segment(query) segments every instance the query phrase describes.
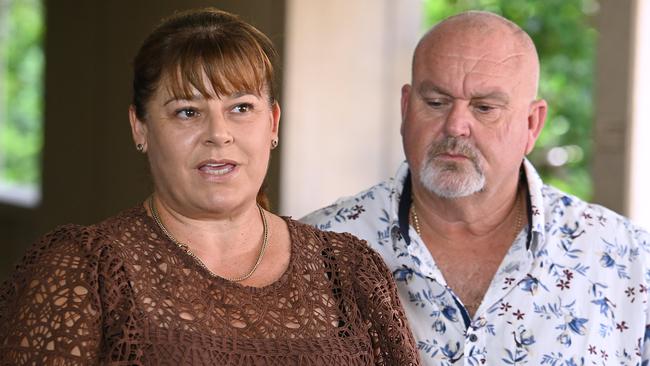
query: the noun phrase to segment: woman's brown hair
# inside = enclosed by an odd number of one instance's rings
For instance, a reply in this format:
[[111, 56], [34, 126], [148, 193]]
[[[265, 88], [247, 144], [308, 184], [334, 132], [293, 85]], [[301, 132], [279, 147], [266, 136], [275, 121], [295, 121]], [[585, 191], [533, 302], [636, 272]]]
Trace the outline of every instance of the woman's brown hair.
[[[215, 98], [240, 92], [248, 92], [261, 96], [268, 92], [269, 104], [274, 104], [277, 100], [274, 76], [274, 65], [277, 54], [272, 42], [261, 32], [235, 15], [213, 8], [207, 8], [178, 13], [162, 21], [145, 40], [134, 59], [133, 66], [133, 104], [137, 118], [145, 122], [147, 118], [146, 104], [161, 84], [165, 85], [173, 96], [180, 99], [191, 99], [195, 90], [202, 94], [205, 98]], [[256, 201], [268, 209], [268, 201], [261, 189]], [[207, 83], [215, 93], [210, 93]]]

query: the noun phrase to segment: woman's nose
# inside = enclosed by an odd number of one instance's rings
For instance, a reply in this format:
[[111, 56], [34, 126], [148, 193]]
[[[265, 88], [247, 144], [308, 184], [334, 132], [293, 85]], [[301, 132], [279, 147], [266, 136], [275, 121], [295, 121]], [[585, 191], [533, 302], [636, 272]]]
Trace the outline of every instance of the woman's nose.
[[218, 114], [210, 114], [207, 118], [206, 134], [204, 142], [205, 144], [226, 145], [230, 144], [234, 142], [234, 138], [230, 130], [228, 122], [222, 115]]

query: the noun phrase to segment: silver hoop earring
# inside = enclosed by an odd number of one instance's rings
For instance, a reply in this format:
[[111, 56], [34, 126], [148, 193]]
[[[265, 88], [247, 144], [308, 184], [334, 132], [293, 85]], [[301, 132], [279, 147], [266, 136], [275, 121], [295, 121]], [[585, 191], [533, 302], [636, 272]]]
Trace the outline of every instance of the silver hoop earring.
[[276, 138], [272, 139], [271, 144], [271, 148], [274, 149], [278, 146], [279, 142], [278, 143], [278, 139], [274, 139]]

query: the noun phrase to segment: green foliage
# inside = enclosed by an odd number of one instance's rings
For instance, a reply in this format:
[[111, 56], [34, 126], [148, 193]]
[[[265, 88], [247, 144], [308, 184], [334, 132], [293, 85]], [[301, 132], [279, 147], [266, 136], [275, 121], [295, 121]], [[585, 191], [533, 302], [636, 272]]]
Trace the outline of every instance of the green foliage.
[[530, 35], [537, 47], [541, 63], [540, 88], [539, 95], [548, 101], [549, 109], [546, 125], [533, 151], [529, 157], [546, 182], [585, 199], [590, 199], [592, 194], [592, 184], [589, 172], [589, 164], [592, 154], [591, 131], [593, 115], [592, 88], [593, 90], [595, 44], [597, 34], [591, 22], [599, 6], [596, 0], [424, 0], [427, 28], [448, 16], [467, 10], [485, 10], [499, 14], [515, 22]]
[[4, 58], [3, 63], [5, 67], [2, 81], [4, 94], [0, 100], [5, 103], [0, 108], [2, 112], [0, 126], [0, 179], [11, 183], [33, 185], [40, 184], [40, 155], [42, 144], [43, 100], [43, 81], [44, 61], [42, 40], [44, 30], [42, 0], [9, 0], [8, 11], [3, 17], [7, 24], [7, 36], [0, 45]]

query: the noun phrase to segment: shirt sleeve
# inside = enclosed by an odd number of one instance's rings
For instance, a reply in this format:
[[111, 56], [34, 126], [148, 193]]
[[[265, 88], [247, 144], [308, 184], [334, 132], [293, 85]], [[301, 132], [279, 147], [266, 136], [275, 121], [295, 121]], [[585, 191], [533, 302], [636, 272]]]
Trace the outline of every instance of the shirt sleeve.
[[0, 365], [85, 365], [98, 363], [98, 357], [101, 344], [101, 307], [98, 294], [98, 256], [92, 253], [90, 244], [92, 237], [86, 230], [76, 226], [65, 226], [45, 236], [27, 253], [10, 278], [0, 288]]
[[350, 235], [350, 239], [359, 243], [355, 247], [359, 248], [359, 260], [356, 270], [356, 291], [360, 299], [359, 303], [362, 313], [366, 315], [370, 327], [369, 331], [371, 337], [376, 365], [420, 365], [419, 358], [414, 339], [407, 323], [407, 318], [401, 305], [392, 275], [379, 255], [370, 248], [366, 243]]

